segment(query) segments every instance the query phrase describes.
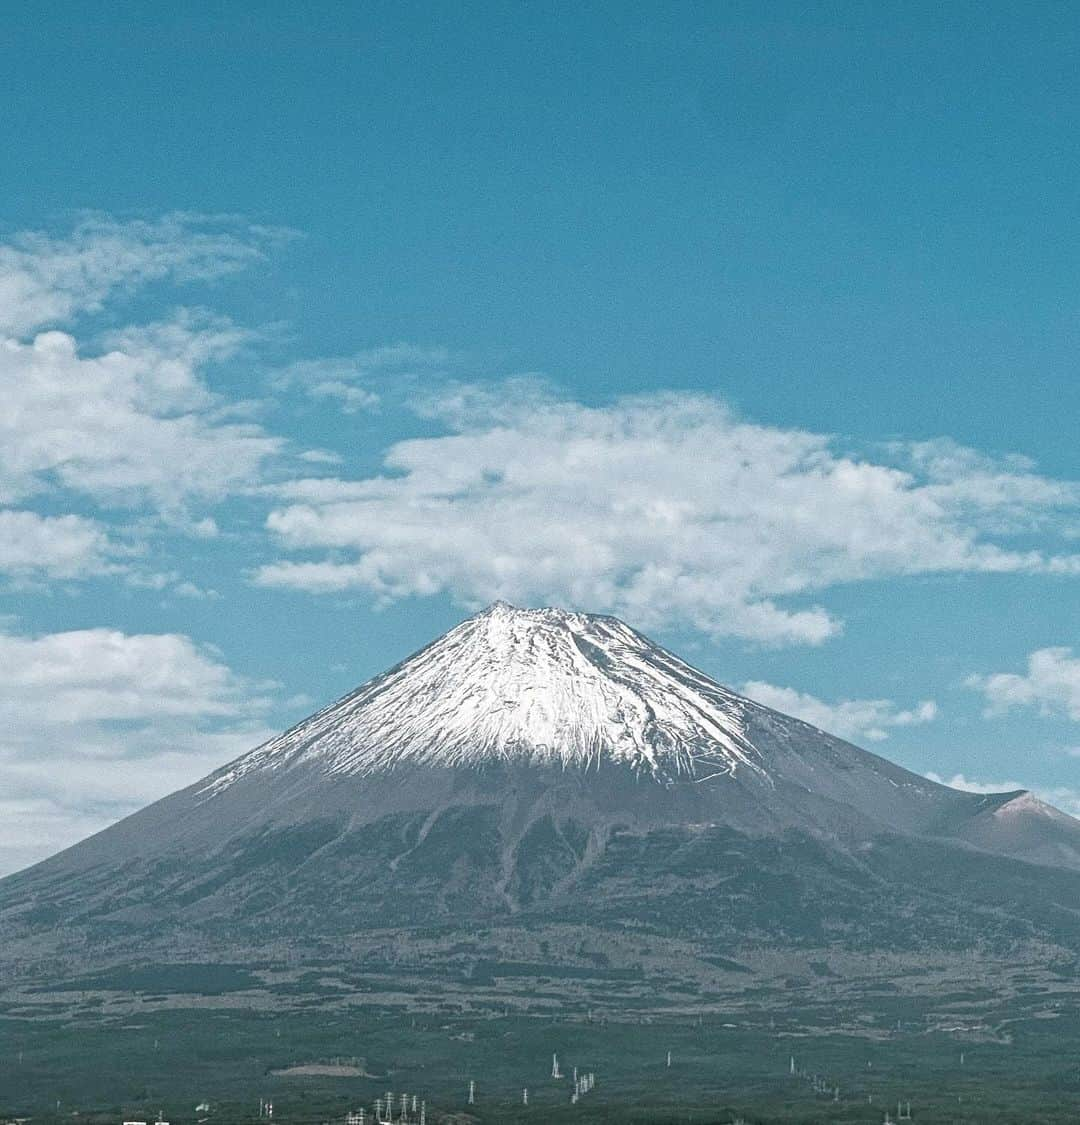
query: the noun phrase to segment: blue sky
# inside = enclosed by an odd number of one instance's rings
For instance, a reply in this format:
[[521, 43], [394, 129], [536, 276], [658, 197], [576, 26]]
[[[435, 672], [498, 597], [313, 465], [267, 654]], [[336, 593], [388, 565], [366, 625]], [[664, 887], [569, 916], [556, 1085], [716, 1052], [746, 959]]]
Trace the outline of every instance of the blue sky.
[[1078, 281], [1077, 25], [1069, 5], [529, 5], [63, 4], [10, 15], [0, 48], [3, 202], [0, 224], [0, 686], [0, 871], [28, 862], [185, 783], [390, 664], [494, 597], [619, 613], [722, 680], [919, 770], [974, 785], [1028, 785], [1080, 811], [1080, 494], [1076, 465]]

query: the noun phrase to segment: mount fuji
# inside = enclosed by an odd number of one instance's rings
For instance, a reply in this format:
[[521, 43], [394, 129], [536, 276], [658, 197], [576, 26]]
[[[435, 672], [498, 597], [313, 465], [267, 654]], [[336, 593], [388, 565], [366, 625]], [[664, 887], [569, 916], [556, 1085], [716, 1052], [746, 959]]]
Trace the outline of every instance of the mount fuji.
[[56, 983], [75, 973], [126, 965], [317, 958], [321, 966], [381, 965], [387, 990], [418, 997], [439, 972], [456, 981], [482, 964], [558, 963], [584, 973], [642, 970], [641, 935], [651, 935], [651, 969], [661, 990], [689, 965], [728, 980], [766, 950], [804, 967], [825, 950], [898, 957], [917, 947], [969, 959], [973, 950], [1073, 963], [1080, 954], [1080, 823], [1023, 792], [977, 795], [952, 790], [732, 692], [615, 618], [496, 603], [357, 690], [206, 778], [34, 867], [0, 881], [0, 979]]

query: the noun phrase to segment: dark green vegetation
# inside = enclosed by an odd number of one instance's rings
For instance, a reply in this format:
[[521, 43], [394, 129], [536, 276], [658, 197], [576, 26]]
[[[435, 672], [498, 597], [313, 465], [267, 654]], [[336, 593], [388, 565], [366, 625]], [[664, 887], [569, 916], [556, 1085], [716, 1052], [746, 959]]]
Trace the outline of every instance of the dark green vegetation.
[[[247, 951], [277, 937], [316, 939], [336, 946], [394, 926], [422, 936], [509, 922], [529, 933], [552, 922], [595, 928], [620, 934], [630, 928], [696, 942], [707, 959], [749, 942], [806, 948], [828, 944], [851, 950], [984, 949], [1004, 953], [1017, 943], [1034, 940], [1060, 946], [1054, 959], [1071, 964], [1080, 954], [1080, 872], [1038, 866], [943, 841], [891, 835], [837, 842], [794, 831], [778, 836], [753, 836], [725, 827], [662, 826], [644, 832], [616, 824], [590, 829], [577, 821], [544, 815], [509, 850], [496, 806], [453, 808], [437, 818], [391, 816], [354, 831], [345, 819], [321, 818], [301, 828], [235, 837], [226, 848], [193, 866], [182, 857], [108, 865], [50, 878], [33, 869], [3, 881], [0, 932], [26, 941], [19, 958], [26, 966], [47, 949], [54, 968], [87, 957], [87, 946], [107, 962], [168, 950], [167, 960], [201, 961], [208, 946], [224, 961], [231, 946]], [[199, 956], [179, 957], [185, 945]]]
[[[507, 859], [491, 812], [466, 807], [420, 836], [413, 818], [389, 818], [358, 834], [322, 817], [300, 831], [237, 839], [196, 871], [160, 860], [48, 879], [15, 877], [5, 884], [10, 918], [19, 918], [19, 941], [0, 952], [0, 1111], [52, 1120], [153, 1118], [159, 1108], [183, 1125], [203, 1100], [217, 1107], [212, 1119], [243, 1124], [265, 1096], [276, 1104], [276, 1122], [312, 1123], [336, 1119], [389, 1090], [425, 1096], [432, 1125], [462, 1111], [470, 1077], [481, 1092], [470, 1118], [480, 1123], [603, 1122], [857, 1122], [880, 1125], [885, 1109], [910, 1099], [917, 1122], [1067, 1121], [1080, 1107], [1080, 876], [932, 840], [883, 835], [845, 845], [796, 833], [756, 838], [725, 827], [606, 831], [601, 846], [571, 819], [538, 818]], [[596, 1072], [598, 1087], [577, 1105], [548, 1077], [553, 1050], [564, 1065]], [[837, 1102], [786, 1074], [791, 1055], [842, 1091]], [[348, 1073], [325, 1073], [339, 1059], [350, 1060]], [[93, 898], [98, 884], [110, 887], [109, 903]], [[61, 926], [39, 920], [50, 911], [67, 921]]]
[[[299, 1124], [343, 1119], [346, 1111], [392, 1090], [424, 1096], [433, 1124], [465, 1111], [478, 1123], [538, 1125], [543, 1122], [729, 1122], [739, 1115], [751, 1122], [878, 1122], [899, 1100], [910, 1101], [917, 1122], [1072, 1122], [1080, 1105], [1080, 1007], [1072, 995], [1056, 999], [1052, 1018], [1022, 1001], [1000, 1012], [994, 1025], [975, 1021], [963, 1031], [929, 1030], [936, 1017], [913, 1004], [894, 1004], [856, 1034], [833, 1031], [817, 1022], [826, 1013], [812, 1009], [769, 1018], [668, 1017], [636, 1022], [543, 1019], [518, 1015], [450, 1019], [375, 1008], [282, 1014], [166, 1008], [102, 1020], [82, 1015], [57, 1020], [1, 1018], [0, 1112], [31, 1114], [42, 1123], [72, 1120], [119, 1122], [121, 1112], [152, 1118], [159, 1108], [180, 1125], [193, 1121], [196, 1102], [210, 1101], [213, 1120], [238, 1124], [256, 1120], [259, 1098], [273, 1099], [276, 1121]], [[553, 1050], [568, 1073], [574, 1065], [597, 1073], [597, 1087], [576, 1106], [569, 1105], [569, 1082], [549, 1078]], [[340, 1061], [359, 1073], [340, 1077], [273, 1073], [299, 1065]], [[815, 1093], [808, 1078], [789, 1076], [789, 1057], [840, 1088], [840, 1099]], [[465, 1106], [468, 1079], [477, 1080], [478, 1104]], [[529, 1086], [530, 1107], [521, 1107], [521, 1087]]]

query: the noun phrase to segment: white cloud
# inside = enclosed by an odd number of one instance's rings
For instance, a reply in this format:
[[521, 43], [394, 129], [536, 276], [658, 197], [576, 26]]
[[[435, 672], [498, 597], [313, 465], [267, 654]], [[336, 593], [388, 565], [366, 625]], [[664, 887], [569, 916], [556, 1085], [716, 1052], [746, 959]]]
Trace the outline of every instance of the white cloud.
[[0, 713], [8, 734], [29, 719], [35, 727], [85, 721], [146, 719], [164, 716], [234, 716], [246, 707], [245, 685], [211, 651], [197, 647], [189, 638], [176, 634], [132, 635], [100, 628], [29, 637], [0, 633], [0, 666], [6, 670], [0, 684]]
[[261, 257], [266, 247], [289, 233], [240, 223], [230, 219], [174, 213], [152, 221], [118, 221], [102, 215], [85, 216], [68, 236], [59, 238], [38, 232], [22, 232], [8, 245], [0, 246], [0, 331], [19, 336], [46, 325], [66, 322], [79, 313], [99, 310], [108, 297], [164, 278], [180, 282], [212, 279], [242, 269]]
[[298, 460], [313, 464], [336, 465], [341, 464], [344, 460], [341, 455], [326, 450], [316, 449], [302, 451], [298, 456]]
[[500, 598], [527, 603], [547, 601], [620, 613], [647, 627], [666, 622], [769, 642], [821, 643], [842, 627], [830, 611], [806, 600], [836, 584], [914, 574], [1070, 570], [1077, 558], [1010, 546], [1006, 534], [1037, 528], [1060, 513], [1080, 510], [1080, 487], [1039, 477], [1025, 462], [996, 463], [946, 443], [892, 450], [888, 462], [847, 453], [829, 436], [742, 422], [714, 397], [660, 393], [593, 407], [557, 399], [533, 379], [487, 389], [457, 386], [429, 395], [421, 410], [443, 421], [450, 433], [395, 443], [386, 454], [384, 474], [357, 481], [301, 480], [278, 490], [286, 504], [271, 513], [267, 525], [287, 550], [321, 552], [317, 558], [277, 560], [258, 570], [258, 583], [326, 593], [365, 588], [382, 600], [447, 592], [469, 607]]
[[26, 510], [0, 509], [0, 573], [16, 578], [73, 578], [109, 572], [116, 567], [109, 559], [116, 553], [104, 529], [95, 521], [75, 515], [45, 517]]
[[283, 443], [252, 423], [231, 421], [200, 377], [199, 364], [226, 355], [236, 343], [236, 334], [217, 323], [204, 325], [185, 317], [169, 325], [155, 326], [115, 339], [113, 349], [97, 355], [81, 356], [74, 337], [56, 330], [40, 334], [29, 344], [10, 339], [0, 342], [0, 395], [5, 407], [0, 414], [0, 500], [9, 503], [58, 487], [111, 503], [152, 503], [162, 508], [178, 508], [190, 500], [217, 500], [231, 491], [255, 483], [265, 460], [278, 452]]
[[1018, 455], [1010, 455], [997, 460], [946, 439], [892, 447], [893, 451], [910, 462], [913, 467], [925, 477], [928, 492], [952, 507], [961, 507], [976, 513], [994, 513], [993, 527], [999, 532], [1028, 531], [1041, 526], [1057, 511], [1077, 508], [1077, 482], [1050, 479], [1039, 475], [1031, 459]]
[[887, 739], [889, 728], [904, 727], [929, 723], [937, 717], [938, 709], [932, 700], [923, 701], [910, 709], [899, 709], [893, 701], [882, 699], [856, 699], [829, 703], [809, 694], [759, 681], [748, 681], [740, 689], [744, 695], [773, 709], [800, 719], [826, 732], [851, 741], [865, 740], [880, 741]]
[[925, 776], [930, 780], [962, 791], [983, 794], [993, 794], [1025, 790], [1032, 792], [1040, 799], [1074, 816], [1080, 816], [1080, 789], [1065, 786], [1049, 787], [1033, 787], [1016, 781], [984, 782], [967, 778], [963, 773], [958, 773], [947, 779], [933, 772], [928, 772]]
[[1026, 674], [1000, 673], [988, 675], [972, 675], [965, 681], [968, 686], [981, 692], [987, 701], [987, 714], [993, 716], [1016, 708], [1033, 707], [1046, 716], [1063, 715], [1074, 720], [1080, 720], [1080, 658], [1074, 656], [1070, 647], [1049, 647], [1032, 652], [1028, 657]]
[[263, 464], [285, 444], [242, 416], [244, 403], [230, 403], [212, 393], [203, 376], [207, 367], [233, 356], [252, 336], [223, 318], [183, 309], [162, 321], [107, 331], [92, 347], [56, 326], [114, 305], [118, 297], [155, 282], [207, 281], [251, 265], [285, 234], [230, 219], [177, 214], [152, 221], [118, 221], [102, 216], [86, 216], [64, 238], [34, 232], [18, 234], [0, 248], [0, 482], [0, 504], [20, 503], [37, 494], [65, 490], [107, 505], [152, 506], [180, 521], [186, 503], [215, 501], [258, 480]]
[[185, 580], [178, 583], [173, 590], [174, 595], [194, 600], [218, 600], [221, 596], [217, 591], [200, 587], [193, 583]]
[[268, 706], [265, 685], [252, 684], [230, 671], [217, 654], [178, 634], [131, 635], [104, 628], [29, 637], [0, 632], [0, 794], [0, 873], [46, 855], [165, 794], [194, 781], [269, 735], [258, 718]]

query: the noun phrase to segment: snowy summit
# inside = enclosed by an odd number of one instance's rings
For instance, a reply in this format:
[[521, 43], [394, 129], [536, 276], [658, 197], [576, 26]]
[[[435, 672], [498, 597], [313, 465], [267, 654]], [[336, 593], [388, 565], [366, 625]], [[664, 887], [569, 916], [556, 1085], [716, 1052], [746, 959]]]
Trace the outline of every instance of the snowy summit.
[[302, 764], [320, 766], [328, 773], [370, 774], [408, 763], [457, 767], [511, 760], [586, 767], [607, 758], [661, 778], [681, 777], [699, 779], [744, 770], [761, 771], [759, 755], [746, 739], [744, 717], [749, 704], [614, 617], [570, 612], [555, 608], [521, 609], [499, 601], [452, 630], [415, 655], [237, 761], [207, 787], [216, 793], [250, 772], [283, 769]]

